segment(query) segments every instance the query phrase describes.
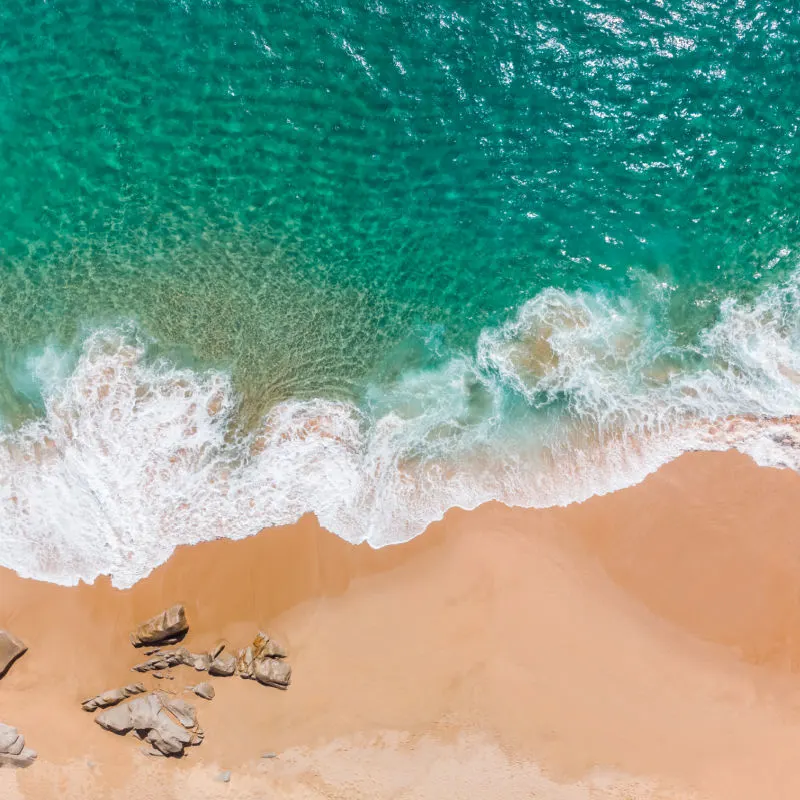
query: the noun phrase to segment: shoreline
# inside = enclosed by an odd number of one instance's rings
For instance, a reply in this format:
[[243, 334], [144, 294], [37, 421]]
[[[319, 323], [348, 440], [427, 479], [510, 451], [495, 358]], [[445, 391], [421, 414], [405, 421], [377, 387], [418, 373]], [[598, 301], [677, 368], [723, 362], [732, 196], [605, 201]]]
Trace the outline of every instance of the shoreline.
[[[634, 486], [563, 508], [513, 509], [492, 502], [471, 511], [455, 509], [409, 543], [375, 550], [349, 544], [321, 528], [313, 517], [239, 541], [224, 539], [178, 548], [169, 561], [129, 590], [114, 590], [107, 578], [73, 587], [43, 584], [0, 569], [0, 622], [31, 647], [0, 682], [0, 721], [16, 725], [40, 756], [26, 771], [0, 770], [0, 794], [13, 799], [104, 797], [167, 797], [190, 783], [197, 797], [254, 797], [266, 789], [275, 797], [528, 797], [534, 785], [547, 797], [636, 797], [789, 798], [800, 792], [800, 593], [795, 587], [800, 561], [800, 534], [794, 531], [800, 474], [758, 466], [741, 453], [687, 453]], [[130, 681], [137, 655], [126, 639], [137, 623], [175, 602], [184, 602], [191, 627], [185, 643], [190, 649], [210, 647], [220, 636], [242, 647], [261, 627], [286, 644], [294, 672], [293, 685], [284, 693], [233, 678], [213, 679], [217, 698], [196, 703], [207, 740], [180, 764], [142, 759], [135, 743], [103, 732], [79, 706], [81, 699]], [[198, 673], [179, 667], [177, 684], [196, 682]], [[220, 770], [232, 770], [230, 784], [214, 780]], [[407, 786], [399, 776], [416, 775]]]

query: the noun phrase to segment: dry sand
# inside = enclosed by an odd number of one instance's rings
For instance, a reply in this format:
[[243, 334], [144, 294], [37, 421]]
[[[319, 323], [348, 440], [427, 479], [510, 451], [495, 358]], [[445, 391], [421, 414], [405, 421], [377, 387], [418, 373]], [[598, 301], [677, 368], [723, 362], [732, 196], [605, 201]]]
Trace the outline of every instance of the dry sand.
[[[351, 546], [320, 529], [313, 518], [239, 542], [220, 541], [179, 550], [169, 562], [128, 592], [113, 590], [107, 582], [68, 589], [21, 579], [0, 571], [0, 625], [23, 637], [31, 649], [0, 683], [0, 720], [20, 727], [41, 758], [26, 771], [0, 770], [1, 800], [60, 798], [280, 798], [349, 800], [483, 798], [713, 798], [722, 800], [800, 798], [800, 475], [757, 467], [742, 455], [688, 454], [633, 488], [563, 509], [518, 511], [492, 503], [470, 512], [455, 510], [408, 545], [376, 551]], [[287, 693], [235, 678], [213, 679], [218, 695], [212, 702], [196, 699], [207, 741], [181, 762], [145, 758], [135, 740], [104, 733], [78, 705], [81, 699], [137, 678], [128, 668], [142, 656], [126, 642], [134, 624], [178, 600], [185, 603], [192, 628], [185, 644], [196, 651], [223, 637], [241, 647], [262, 627], [287, 644], [295, 678]], [[181, 666], [170, 689], [196, 682], [201, 675]], [[230, 782], [218, 781], [222, 770], [230, 770]]]

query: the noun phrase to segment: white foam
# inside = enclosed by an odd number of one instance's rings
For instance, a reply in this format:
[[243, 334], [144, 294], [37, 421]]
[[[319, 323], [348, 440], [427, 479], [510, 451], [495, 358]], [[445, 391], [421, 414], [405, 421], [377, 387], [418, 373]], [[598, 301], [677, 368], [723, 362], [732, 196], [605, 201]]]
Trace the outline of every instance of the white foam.
[[86, 340], [75, 365], [49, 350], [28, 365], [46, 401], [44, 418], [0, 434], [0, 562], [23, 575], [68, 584], [110, 573], [115, 585], [127, 588], [165, 560], [177, 545], [221, 537], [239, 538], [314, 511], [324, 526], [351, 542], [367, 541], [375, 547], [408, 540], [453, 506], [471, 508], [491, 499], [522, 506], [562, 505], [633, 484], [685, 450], [738, 447], [761, 463], [800, 468], [800, 425], [785, 416], [800, 412], [800, 295], [795, 281], [761, 295], [752, 305], [724, 302], [719, 322], [701, 335], [691, 351], [681, 350], [659, 324], [659, 299], [649, 306], [594, 295], [549, 289], [528, 302], [508, 324], [482, 333], [475, 356], [455, 356], [437, 369], [407, 373], [391, 387], [374, 387], [362, 407], [324, 399], [284, 402], [273, 408], [256, 433], [234, 434], [239, 399], [225, 373], [198, 372], [148, 360], [146, 342], [126, 328], [97, 331]]

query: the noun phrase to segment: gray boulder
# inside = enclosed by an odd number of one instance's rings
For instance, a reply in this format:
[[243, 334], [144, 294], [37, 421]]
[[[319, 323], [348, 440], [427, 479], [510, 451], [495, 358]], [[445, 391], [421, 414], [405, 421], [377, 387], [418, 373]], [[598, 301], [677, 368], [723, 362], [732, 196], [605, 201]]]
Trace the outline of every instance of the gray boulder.
[[291, 681], [291, 667], [283, 660], [286, 656], [286, 651], [279, 643], [273, 640], [265, 633], [259, 632], [250, 646], [239, 651], [236, 663], [236, 670], [240, 677], [258, 680], [261, 684], [286, 689]]
[[212, 700], [215, 696], [215, 690], [212, 684], [208, 682], [203, 682], [191, 688], [192, 690], [197, 696], [207, 700]]
[[27, 646], [20, 640], [8, 631], [0, 630], [0, 678], [2, 678], [9, 669], [12, 664], [28, 650]]
[[192, 654], [192, 659], [191, 666], [197, 671], [207, 671], [209, 668], [212, 661], [210, 655], [206, 653], [200, 654]]
[[117, 706], [101, 713], [94, 719], [103, 728], [123, 735], [134, 731], [139, 738], [149, 743], [153, 749], [152, 753], [167, 756], [183, 756], [185, 747], [199, 745], [203, 739], [203, 733], [198, 724], [195, 707], [184, 700], [172, 697], [162, 692], [155, 692], [135, 698], [126, 704]]
[[166, 756], [182, 756], [186, 747], [199, 745], [203, 740], [202, 731], [194, 732], [188, 731], [170, 719], [166, 718], [161, 720], [158, 726], [146, 732], [144, 738], [154, 749], [153, 754], [158, 754]]
[[37, 752], [25, 746], [25, 738], [12, 726], [0, 723], [0, 767], [23, 768], [31, 765], [37, 757]]
[[154, 692], [134, 699], [127, 705], [131, 718], [132, 727], [138, 730], [146, 730], [156, 726], [159, 713], [163, 710], [162, 692]]
[[196, 727], [198, 723], [196, 711], [194, 706], [181, 698], [165, 697], [162, 701], [164, 709], [174, 716], [177, 720], [184, 728], [189, 729]]
[[263, 658], [254, 662], [254, 677], [261, 684], [282, 689], [287, 689], [291, 681], [291, 668], [285, 661], [274, 658]]
[[130, 636], [131, 643], [136, 647], [177, 641], [185, 635], [189, 628], [185, 613], [184, 605], [177, 604], [141, 624]]
[[222, 677], [232, 676], [236, 670], [236, 657], [232, 654], [220, 653], [211, 663], [208, 670], [210, 675], [215, 676], [224, 676]]
[[0, 753], [5, 753], [13, 755], [17, 755], [24, 749], [24, 737], [19, 733], [17, 729], [11, 726], [0, 723]]
[[95, 717], [95, 722], [105, 730], [121, 735], [125, 735], [133, 729], [130, 706], [126, 705], [119, 705], [102, 712]]

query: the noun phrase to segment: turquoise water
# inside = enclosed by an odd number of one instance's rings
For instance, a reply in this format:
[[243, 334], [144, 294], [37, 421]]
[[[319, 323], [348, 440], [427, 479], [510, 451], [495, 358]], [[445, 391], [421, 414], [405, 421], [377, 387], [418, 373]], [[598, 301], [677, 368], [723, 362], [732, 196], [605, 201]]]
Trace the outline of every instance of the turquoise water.
[[[526, 505], [564, 503], [630, 483], [688, 447], [740, 446], [765, 462], [792, 465], [785, 426], [778, 433], [765, 420], [800, 412], [800, 311], [797, 288], [800, 74], [800, 17], [779, 3], [509, 2], [445, 3], [61, 2], [37, 4], [10, 1], [0, 7], [0, 414], [4, 427], [0, 460], [0, 560], [24, 573], [66, 582], [108, 571], [124, 586], [165, 558], [176, 543], [220, 535], [241, 536], [312, 510], [339, 535], [380, 545], [414, 536], [451, 505], [473, 505], [491, 497]], [[748, 431], [720, 431], [720, 421], [747, 414]]]

